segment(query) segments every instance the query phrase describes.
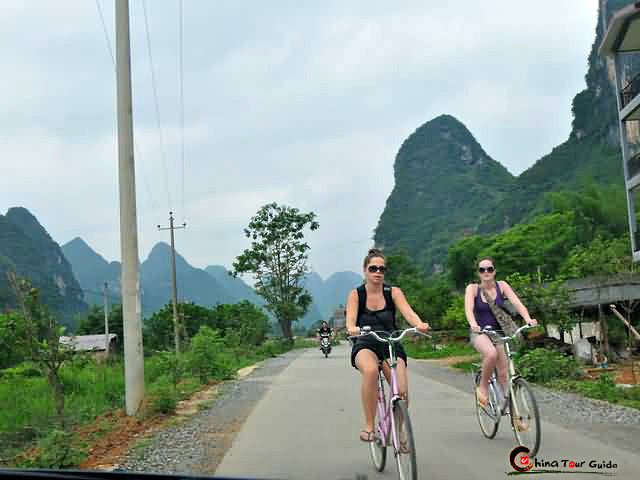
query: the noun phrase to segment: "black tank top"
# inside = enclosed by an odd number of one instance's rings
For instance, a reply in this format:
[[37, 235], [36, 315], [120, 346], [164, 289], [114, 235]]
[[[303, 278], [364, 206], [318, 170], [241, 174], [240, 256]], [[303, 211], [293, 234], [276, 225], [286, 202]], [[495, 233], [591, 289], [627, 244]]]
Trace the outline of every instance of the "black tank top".
[[391, 332], [397, 330], [395, 319], [395, 305], [392, 298], [391, 287], [386, 285], [383, 286], [383, 293], [385, 300], [385, 305], [383, 309], [374, 311], [368, 310], [366, 306], [367, 296], [365, 285], [361, 285], [357, 290], [359, 302], [357, 319], [356, 320], [356, 326], [361, 327], [366, 326], [370, 326], [373, 331], [384, 331]]

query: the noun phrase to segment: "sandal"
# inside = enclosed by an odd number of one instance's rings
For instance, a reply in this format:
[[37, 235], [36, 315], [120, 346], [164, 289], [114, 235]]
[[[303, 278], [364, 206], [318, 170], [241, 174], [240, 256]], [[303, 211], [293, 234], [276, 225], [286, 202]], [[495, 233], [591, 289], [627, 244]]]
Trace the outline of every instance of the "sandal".
[[410, 449], [409, 451], [407, 444], [407, 441], [399, 441], [399, 444], [398, 453], [402, 454], [406, 454], [410, 453]]
[[[375, 434], [373, 431], [361, 430], [360, 435], [360, 440], [367, 443], [372, 442], [375, 440]], [[365, 434], [365, 436], [362, 435]]]
[[529, 431], [529, 423], [521, 419], [516, 419], [515, 423], [516, 427], [519, 432], [525, 432]]
[[476, 390], [476, 395], [477, 401], [482, 407], [486, 407], [488, 402], [488, 400], [487, 395], [482, 393], [479, 387], [477, 387]]

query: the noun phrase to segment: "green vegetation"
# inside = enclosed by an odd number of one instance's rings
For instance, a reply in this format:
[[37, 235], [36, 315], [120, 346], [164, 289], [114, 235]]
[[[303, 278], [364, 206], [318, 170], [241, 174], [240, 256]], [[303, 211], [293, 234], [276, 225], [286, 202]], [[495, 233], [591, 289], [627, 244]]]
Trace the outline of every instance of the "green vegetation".
[[[117, 351], [106, 361], [99, 362], [90, 354], [74, 353], [57, 341], [63, 332], [56, 319], [38, 299], [38, 291], [22, 280], [14, 279], [21, 311], [0, 315], [0, 342], [12, 345], [15, 355], [4, 354], [2, 358], [5, 368], [0, 371], [0, 449], [0, 464], [18, 466], [63, 467], [77, 464], [86, 452], [86, 446], [81, 445], [75, 436], [77, 429], [107, 412], [122, 409], [124, 402], [124, 369], [122, 357]], [[246, 302], [234, 305], [222, 305], [209, 309], [192, 304], [181, 305], [188, 348], [178, 357], [171, 350], [171, 336], [161, 334], [171, 329], [171, 318], [168, 307], [155, 316], [150, 330], [146, 328], [144, 341], [153, 344], [155, 353], [145, 357], [145, 401], [139, 414], [144, 418], [171, 413], [179, 401], [187, 398], [207, 384], [233, 377], [238, 369], [295, 348], [315, 346], [314, 342], [298, 339], [294, 342], [265, 338], [269, 328], [267, 316], [258, 308]], [[94, 308], [81, 326], [89, 333], [102, 333], [102, 313]], [[51, 446], [64, 440], [56, 449]]]
[[444, 264], [449, 243], [476, 228], [480, 217], [487, 212], [478, 205], [486, 205], [489, 211], [493, 204], [501, 202], [513, 182], [513, 177], [504, 167], [487, 155], [465, 126], [452, 116], [442, 115], [421, 126], [405, 140], [397, 155], [395, 165], [395, 186], [388, 200], [375, 232], [375, 242], [389, 251], [406, 251], [413, 260], [417, 261], [422, 271], [433, 271], [433, 264]]
[[611, 403], [618, 404], [634, 408], [640, 409], [640, 386], [636, 386], [629, 388], [620, 387], [615, 384], [611, 375], [607, 374], [603, 374], [597, 380], [588, 380], [554, 379], [547, 383], [547, 386], [561, 390], [579, 394], [586, 397], [607, 401]]

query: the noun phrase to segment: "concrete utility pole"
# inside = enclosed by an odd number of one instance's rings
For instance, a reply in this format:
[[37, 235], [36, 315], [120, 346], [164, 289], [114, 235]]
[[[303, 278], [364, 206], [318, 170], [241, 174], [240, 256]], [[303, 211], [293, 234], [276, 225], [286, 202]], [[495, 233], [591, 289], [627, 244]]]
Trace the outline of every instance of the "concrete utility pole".
[[169, 227], [162, 227], [158, 225], [158, 230], [170, 230], [170, 235], [172, 255], [172, 299], [173, 307], [174, 329], [174, 337], [176, 354], [180, 355], [180, 342], [179, 323], [177, 311], [177, 287], [176, 270], [175, 249], [174, 230], [186, 228], [186, 222], [179, 226], [174, 226], [174, 221], [173, 212], [169, 212]]
[[108, 318], [109, 314], [108, 299], [108, 283], [104, 281], [104, 309], [105, 331], [105, 348], [106, 356], [108, 356], [110, 348], [109, 335], [109, 327]]
[[133, 151], [133, 131], [130, 56], [129, 0], [115, 0], [116, 41], [117, 111], [120, 217], [121, 255], [122, 259], [122, 299], [124, 334], [125, 394], [126, 414], [131, 416], [137, 413], [144, 396], [144, 373], [139, 285], [139, 263], [137, 227], [134, 156]]

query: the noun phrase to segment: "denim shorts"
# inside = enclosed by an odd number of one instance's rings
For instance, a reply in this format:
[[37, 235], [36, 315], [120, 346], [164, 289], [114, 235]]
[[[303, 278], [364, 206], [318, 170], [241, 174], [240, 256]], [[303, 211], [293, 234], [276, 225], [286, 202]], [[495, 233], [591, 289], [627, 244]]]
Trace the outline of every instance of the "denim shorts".
[[[470, 328], [469, 333], [469, 339], [472, 346], [474, 345], [474, 342], [477, 337], [484, 334], [473, 332]], [[502, 330], [496, 329], [495, 332], [502, 336], [504, 336], [504, 332]], [[495, 344], [495, 342], [491, 337], [487, 336], [491, 341]]]

